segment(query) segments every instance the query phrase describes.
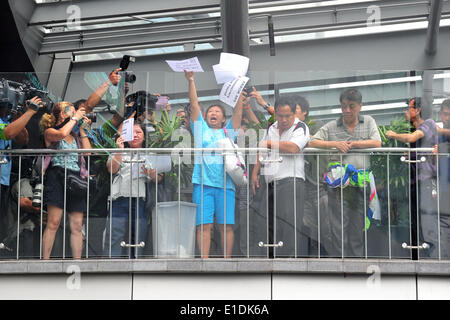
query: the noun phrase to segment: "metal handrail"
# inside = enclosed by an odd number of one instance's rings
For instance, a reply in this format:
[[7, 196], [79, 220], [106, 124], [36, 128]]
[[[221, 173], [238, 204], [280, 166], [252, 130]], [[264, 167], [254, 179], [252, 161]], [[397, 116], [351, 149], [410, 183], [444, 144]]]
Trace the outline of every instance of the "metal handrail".
[[[266, 152], [270, 150], [266, 148], [241, 148], [236, 148], [129, 148], [121, 149], [117, 148], [87, 149], [66, 149], [62, 150], [48, 149], [16, 149], [0, 150], [0, 154], [15, 154], [19, 155], [34, 154], [45, 154], [78, 153], [120, 153], [135, 152], [144, 153], [155, 152], [153, 153], [162, 152], [166, 153], [169, 152], [200, 152], [223, 151], [231, 152], [229, 151], [250, 152]], [[433, 152], [433, 148], [368, 148], [364, 149], [351, 150], [347, 153], [379, 153], [402, 152]], [[302, 150], [302, 154], [309, 153], [323, 152], [328, 153], [341, 153], [336, 149], [306, 148]]]

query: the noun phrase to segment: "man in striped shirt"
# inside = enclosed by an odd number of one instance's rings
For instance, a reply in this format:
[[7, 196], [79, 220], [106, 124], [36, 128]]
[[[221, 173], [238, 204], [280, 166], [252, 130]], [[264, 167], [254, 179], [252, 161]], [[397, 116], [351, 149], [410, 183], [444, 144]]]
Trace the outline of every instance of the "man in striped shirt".
[[[362, 95], [357, 89], [351, 88], [341, 93], [340, 98], [342, 116], [335, 120], [329, 122], [320, 128], [318, 132], [312, 137], [308, 147], [316, 148], [337, 149], [341, 154], [334, 154], [329, 157], [329, 162], [342, 162], [342, 165], [351, 165], [356, 169], [368, 170], [370, 166], [370, 158], [367, 154], [349, 153], [350, 150], [381, 147], [381, 138], [374, 119], [367, 115], [360, 115], [362, 107]], [[363, 257], [364, 253], [365, 206], [369, 201], [369, 188], [347, 187], [341, 191], [341, 187], [327, 187], [328, 199], [328, 212], [330, 228], [330, 236], [333, 246], [328, 253], [330, 256]]]

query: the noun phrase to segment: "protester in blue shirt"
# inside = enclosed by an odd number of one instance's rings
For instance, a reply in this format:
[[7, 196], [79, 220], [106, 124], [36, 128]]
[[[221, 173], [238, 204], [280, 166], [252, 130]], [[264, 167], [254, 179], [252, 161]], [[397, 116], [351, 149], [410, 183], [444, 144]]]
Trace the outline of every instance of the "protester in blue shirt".
[[[221, 236], [222, 245], [225, 249], [225, 257], [230, 258], [234, 241], [234, 233], [232, 227], [235, 222], [235, 187], [231, 178], [227, 175], [224, 182], [224, 168], [222, 155], [204, 154], [196, 154], [193, 176], [193, 202], [197, 204], [197, 242], [203, 259], [209, 257], [211, 241], [211, 232], [214, 221], [219, 225]], [[246, 98], [245, 93], [241, 94], [235, 107], [231, 120], [226, 123], [225, 109], [220, 105], [212, 105], [207, 108], [206, 113], [202, 115], [201, 108], [199, 104], [194, 79], [194, 73], [185, 71], [185, 76], [188, 81], [191, 117], [191, 127], [194, 137], [195, 148], [218, 148], [218, 140], [228, 137], [234, 138], [235, 134], [240, 128], [242, 117], [242, 106]], [[224, 193], [226, 188], [226, 200]]]

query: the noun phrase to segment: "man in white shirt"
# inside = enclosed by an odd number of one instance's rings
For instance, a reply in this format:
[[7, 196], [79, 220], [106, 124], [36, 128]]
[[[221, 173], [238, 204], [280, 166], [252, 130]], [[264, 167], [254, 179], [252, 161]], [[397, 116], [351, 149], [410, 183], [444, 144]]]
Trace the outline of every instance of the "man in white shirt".
[[[251, 241], [275, 243], [284, 242], [273, 251], [275, 257], [295, 257], [299, 255], [301, 247], [307, 246], [301, 241], [304, 237], [299, 233], [302, 222], [304, 199], [304, 183], [305, 179], [303, 150], [309, 141], [309, 130], [306, 124], [295, 117], [296, 103], [288, 96], [278, 98], [275, 104], [275, 116], [276, 122], [268, 128], [264, 138], [258, 146], [268, 148], [268, 155], [260, 154], [257, 158], [257, 162], [252, 174], [252, 190], [255, 195], [252, 207], [257, 211], [253, 218], [253, 229], [252, 236], [257, 237]], [[259, 174], [264, 175], [266, 184], [260, 184]], [[257, 250], [252, 253], [264, 254], [264, 250]], [[260, 156], [264, 159], [262, 164], [260, 161]]]

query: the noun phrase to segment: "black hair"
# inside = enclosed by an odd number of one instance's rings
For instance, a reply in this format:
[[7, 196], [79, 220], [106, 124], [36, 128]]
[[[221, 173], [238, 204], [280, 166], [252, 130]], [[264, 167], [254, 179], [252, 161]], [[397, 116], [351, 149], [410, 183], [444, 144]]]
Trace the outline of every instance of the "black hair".
[[360, 91], [358, 89], [354, 88], [349, 88], [341, 93], [340, 98], [340, 100], [341, 104], [343, 100], [346, 99], [346, 100], [355, 102], [361, 104], [362, 102], [362, 95]]
[[407, 100], [407, 102], [408, 108], [412, 106], [415, 109], [420, 109], [419, 115], [422, 117], [422, 112], [421, 99], [419, 96], [418, 98], [414, 98]]
[[414, 98], [407, 100], [408, 107], [411, 106], [412, 106], [416, 109], [418, 108], [422, 108], [421, 103], [421, 99], [419, 96], [418, 98]]
[[[146, 140], [147, 136], [146, 128], [144, 126], [143, 122], [138, 120], [134, 122], [133, 127], [133, 132], [134, 130], [134, 126], [139, 126], [143, 132], [143, 136], [142, 148], [146, 148], [147, 147], [146, 143], [147, 139]], [[127, 142], [125, 142], [124, 145], [126, 148], [130, 148], [131, 147], [129, 143]]]
[[292, 111], [295, 115], [296, 107], [296, 103], [292, 96], [290, 95], [281, 95], [276, 99], [274, 107], [276, 113], [279, 107], [287, 105], [291, 108]]
[[309, 114], [309, 108], [310, 106], [308, 101], [305, 97], [295, 94], [297, 95], [293, 95], [292, 98], [294, 100], [295, 104], [300, 106], [302, 111], [302, 112], [306, 112], [306, 116], [310, 115]]
[[[206, 122], [207, 115], [209, 110], [213, 107], [219, 107], [221, 110], [223, 114], [224, 119], [226, 120], [226, 111], [223, 105], [219, 104], [215, 104], [208, 106], [204, 115], [204, 118]], [[225, 125], [226, 121], [225, 120], [222, 124], [222, 128]]]
[[80, 99], [78, 100], [73, 103], [75, 110], [78, 110], [82, 103], [83, 104], [88, 100], [86, 99]]
[[447, 99], [443, 101], [441, 105], [440, 111], [443, 111], [444, 108], [450, 108], [450, 99]]

